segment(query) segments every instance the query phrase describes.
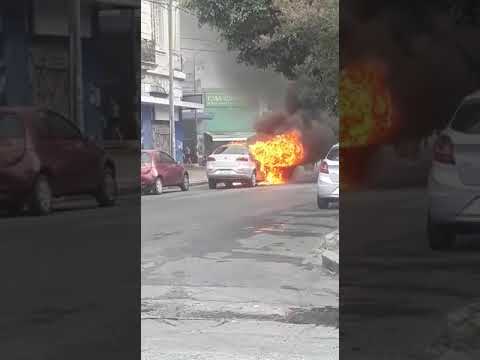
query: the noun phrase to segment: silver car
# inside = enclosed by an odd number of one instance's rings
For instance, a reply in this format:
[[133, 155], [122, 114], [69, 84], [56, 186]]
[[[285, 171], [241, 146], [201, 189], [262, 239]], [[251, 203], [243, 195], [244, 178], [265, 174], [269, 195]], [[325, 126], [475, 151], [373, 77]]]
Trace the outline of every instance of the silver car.
[[430, 248], [437, 250], [446, 249], [453, 247], [456, 234], [460, 232], [480, 232], [480, 92], [465, 98], [457, 110], [447, 128], [437, 138], [434, 148], [434, 158], [429, 178], [428, 193], [429, 200], [428, 221], [428, 236]]
[[319, 208], [328, 208], [331, 202], [338, 202], [339, 196], [339, 165], [340, 157], [339, 144], [335, 144], [329, 151], [325, 159], [321, 160], [318, 165], [317, 195], [317, 203]]
[[251, 187], [257, 186], [257, 181], [262, 179], [257, 163], [251, 155], [247, 146], [242, 144], [229, 144], [218, 147], [207, 159], [206, 169], [209, 186], [210, 189], [215, 189], [218, 183], [224, 183], [227, 187], [231, 187], [235, 182], [239, 182]]

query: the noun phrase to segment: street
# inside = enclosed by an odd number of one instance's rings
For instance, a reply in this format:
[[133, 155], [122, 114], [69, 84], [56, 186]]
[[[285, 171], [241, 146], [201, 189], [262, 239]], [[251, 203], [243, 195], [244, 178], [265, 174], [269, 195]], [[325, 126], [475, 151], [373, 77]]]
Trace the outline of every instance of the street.
[[140, 229], [140, 206], [138, 194], [120, 198], [117, 206], [110, 208], [98, 208], [94, 200], [76, 201], [57, 204], [54, 214], [44, 217], [23, 216], [14, 218], [0, 216], [0, 252], [2, 307], [0, 318], [1, 337], [0, 342], [0, 359], [84, 359], [93, 353], [109, 359], [114, 353], [116, 359], [130, 359], [138, 356], [139, 340], [138, 297], [140, 293], [138, 260], [140, 256], [138, 236]]
[[[478, 324], [469, 329], [464, 323], [457, 328], [447, 328], [447, 317], [465, 306], [478, 302], [480, 274], [478, 270], [480, 247], [478, 236], [459, 237], [457, 247], [451, 252], [434, 252], [429, 249], [426, 234], [427, 198], [425, 188], [342, 193], [341, 218], [341, 246], [342, 272], [341, 276], [342, 342], [341, 357], [352, 359], [440, 359], [452, 336], [463, 343], [464, 351], [468, 351], [474, 344], [478, 344]], [[457, 354], [450, 358], [464, 358]], [[472, 311], [472, 322], [476, 315]]]
[[319, 245], [321, 236], [338, 229], [338, 209], [319, 210], [315, 203], [315, 184], [289, 185], [210, 190], [205, 186], [193, 187], [190, 192], [171, 191], [159, 196], [143, 196], [142, 201], [142, 350], [144, 359], [289, 359], [338, 359], [338, 277], [317, 266], [310, 265], [306, 260]]

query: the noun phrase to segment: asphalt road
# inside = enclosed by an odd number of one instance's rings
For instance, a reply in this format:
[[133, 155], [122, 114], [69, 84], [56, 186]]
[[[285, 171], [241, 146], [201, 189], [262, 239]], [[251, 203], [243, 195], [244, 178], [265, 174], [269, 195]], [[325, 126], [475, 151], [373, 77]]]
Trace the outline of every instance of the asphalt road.
[[0, 312], [0, 359], [76, 359], [99, 358], [131, 359], [138, 357], [140, 322], [138, 315], [140, 241], [140, 202], [138, 196], [121, 198], [117, 207], [98, 209], [93, 201], [68, 202], [59, 204], [55, 213], [47, 217], [34, 217], [24, 216], [16, 218], [0, 217], [0, 281], [1, 285]]
[[[353, 193], [342, 193], [340, 225], [341, 243], [341, 327], [342, 331], [341, 354], [342, 359], [440, 359], [443, 352], [448, 325], [447, 315], [480, 299], [480, 274], [478, 266], [480, 258], [480, 240], [479, 236], [459, 237], [456, 248], [449, 252], [434, 252], [429, 249], [426, 236], [427, 197], [425, 188], [376, 191]], [[466, 328], [462, 336], [466, 339], [466, 349], [472, 346], [468, 344], [471, 329]], [[478, 324], [475, 337], [478, 341]], [[451, 335], [456, 333], [450, 328]]]
[[320, 210], [316, 207], [314, 184], [262, 186], [253, 189], [244, 188], [209, 190], [205, 187], [196, 187], [187, 192], [174, 191], [158, 196], [143, 196], [142, 201], [142, 345], [144, 359], [329, 359], [338, 359], [338, 279], [320, 268], [313, 266], [306, 260], [319, 245], [320, 236], [338, 228], [338, 209]]

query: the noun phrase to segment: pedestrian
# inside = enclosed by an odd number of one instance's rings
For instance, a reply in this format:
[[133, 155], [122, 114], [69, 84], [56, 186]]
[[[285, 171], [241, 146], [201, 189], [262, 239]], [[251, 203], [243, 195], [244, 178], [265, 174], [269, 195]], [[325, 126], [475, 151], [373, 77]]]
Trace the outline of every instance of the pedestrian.
[[184, 162], [187, 164], [191, 164], [192, 162], [191, 155], [191, 151], [188, 145], [187, 144], [184, 148]]

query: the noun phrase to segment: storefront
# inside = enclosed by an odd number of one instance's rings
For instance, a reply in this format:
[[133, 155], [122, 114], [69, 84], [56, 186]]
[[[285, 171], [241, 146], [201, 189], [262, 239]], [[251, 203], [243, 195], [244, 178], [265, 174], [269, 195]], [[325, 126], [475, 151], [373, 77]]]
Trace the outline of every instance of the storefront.
[[[144, 95], [142, 98], [142, 148], [147, 149], [158, 149], [170, 153], [170, 133], [169, 110], [169, 99]], [[176, 155], [176, 160], [183, 161], [183, 151], [185, 130], [182, 121], [180, 121], [180, 114], [183, 109], [203, 109], [203, 105], [201, 104], [182, 101], [175, 99], [174, 119], [175, 123]]]
[[198, 130], [203, 137], [204, 147], [204, 155], [208, 156], [215, 148], [223, 144], [233, 141], [244, 141], [254, 134], [254, 125], [258, 115], [258, 107], [255, 103], [244, 97], [231, 95], [224, 91], [210, 91], [205, 96], [205, 111], [210, 115], [210, 120], [204, 122]]
[[[83, 95], [82, 99], [83, 115], [78, 125], [89, 135], [95, 137], [100, 141], [138, 141], [140, 132], [139, 126], [138, 63], [139, 51], [137, 37], [140, 23], [136, 9], [133, 5], [139, 5], [139, 1], [131, 1], [130, 5], [123, 1], [83, 0], [80, 4], [80, 30], [82, 45], [81, 67], [83, 83]], [[70, 117], [73, 96], [71, 86], [72, 81], [69, 15], [69, 2], [62, 0], [18, 0], [14, 2], [1, 2], [0, 7], [0, 104], [14, 106], [36, 105], [50, 108]]]

